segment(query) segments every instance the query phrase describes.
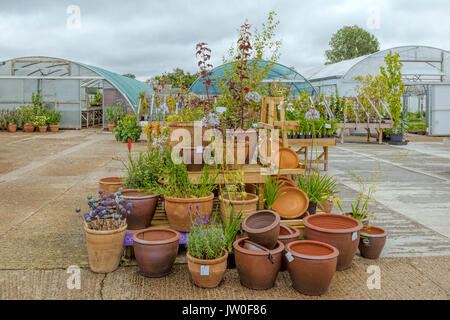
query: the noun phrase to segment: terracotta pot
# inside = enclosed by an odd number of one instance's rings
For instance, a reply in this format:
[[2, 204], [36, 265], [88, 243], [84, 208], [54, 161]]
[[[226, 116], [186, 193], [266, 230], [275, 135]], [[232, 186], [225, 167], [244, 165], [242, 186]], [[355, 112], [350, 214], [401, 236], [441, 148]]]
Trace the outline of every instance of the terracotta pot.
[[278, 273], [281, 266], [281, 256], [284, 249], [284, 244], [280, 241], [278, 241], [273, 249], [267, 250], [250, 250], [245, 248], [245, 243], [250, 238], [242, 238], [235, 241], [233, 244], [235, 255], [236, 265], [242, 285], [250, 289], [261, 290], [269, 289], [273, 287]]
[[309, 200], [307, 194], [303, 191], [296, 187], [284, 186], [279, 190], [279, 194], [283, 194], [272, 204], [272, 209], [276, 211], [282, 218], [289, 219], [295, 219], [301, 217], [307, 210], [309, 204]]
[[151, 224], [155, 211], [159, 197], [159, 195], [153, 194], [149, 195], [138, 191], [134, 189], [127, 189], [121, 191], [123, 197], [126, 203], [132, 203], [131, 214], [127, 216], [127, 222], [129, 229], [134, 230], [138, 230], [148, 228]]
[[52, 125], [49, 125], [49, 128], [50, 132], [58, 132], [59, 130], [59, 124], [54, 125], [50, 124]]
[[293, 187], [298, 188], [297, 184], [291, 179], [287, 177], [284, 176], [280, 176], [279, 175], [278, 180], [284, 182], [283, 186], [281, 187]]
[[198, 210], [201, 215], [210, 218], [212, 212], [214, 195], [212, 192], [209, 196], [200, 198], [182, 198], [164, 197], [164, 205], [166, 214], [169, 221], [170, 226], [174, 229], [181, 232], [189, 232], [190, 230], [191, 223], [196, 217], [187, 215], [190, 207], [195, 210], [195, 206], [198, 205]]
[[44, 133], [47, 132], [48, 126], [39, 126], [38, 129], [40, 133]]
[[17, 131], [17, 124], [10, 124], [8, 125], [7, 126], [7, 131], [11, 133], [13, 133]]
[[246, 232], [250, 240], [267, 248], [270, 249], [274, 248], [277, 244], [277, 240], [279, 235], [280, 229], [280, 216], [275, 211], [271, 210], [262, 210], [254, 213], [246, 217], [243, 222], [242, 225], [243, 230]]
[[33, 125], [31, 125], [25, 124], [24, 126], [23, 124], [22, 131], [25, 132], [34, 132], [35, 128]]
[[113, 123], [109, 123], [107, 124], [108, 130], [108, 131], [112, 132], [115, 128], [116, 126], [117, 125]]
[[88, 256], [90, 269], [94, 272], [99, 273], [110, 273], [118, 268], [122, 252], [126, 229], [127, 229], [127, 224], [119, 229], [108, 231], [102, 231], [92, 230], [85, 227]]
[[324, 294], [327, 290], [335, 273], [339, 251], [334, 247], [325, 243], [314, 241], [302, 240], [289, 243], [285, 250], [292, 255], [293, 260], [287, 265], [294, 288], [302, 294], [316, 296]]
[[305, 236], [307, 240], [314, 240], [324, 242], [333, 246], [339, 250], [339, 253], [337, 265], [337, 270], [346, 270], [351, 264], [359, 243], [360, 231], [363, 226], [361, 222], [348, 216], [337, 214], [315, 214], [302, 219], [305, 227]]
[[218, 196], [219, 200], [221, 212], [221, 217], [224, 222], [229, 220], [230, 213], [231, 209], [232, 204], [234, 208], [234, 215], [236, 216], [242, 208], [242, 219], [246, 218], [249, 215], [257, 211], [257, 207], [259, 199], [259, 197], [255, 194], [248, 193], [245, 200], [228, 200], [225, 193], [225, 198], [222, 198], [222, 196]]
[[384, 229], [377, 227], [371, 226], [367, 226], [362, 229], [361, 234], [359, 245], [359, 250], [362, 256], [369, 259], [378, 259], [384, 247], [386, 241], [387, 233]]
[[[188, 259], [188, 266], [193, 282], [198, 286], [204, 288], [212, 288], [217, 287], [222, 280], [224, 275], [227, 268], [227, 261], [228, 253], [225, 249], [224, 255], [217, 259], [212, 260], [198, 259], [190, 255], [188, 251], [186, 254]], [[202, 266], [204, 273], [201, 273]]]
[[327, 199], [324, 200], [318, 204], [318, 208], [325, 213], [331, 213], [333, 208], [333, 202]]
[[109, 195], [109, 194], [118, 192], [119, 190], [122, 186], [122, 182], [120, 178], [118, 177], [107, 177], [99, 180], [99, 189], [103, 190], [105, 195]]
[[[300, 230], [286, 225], [280, 224], [280, 232], [278, 238], [278, 240], [282, 242], [286, 249], [286, 245], [290, 243], [291, 242], [296, 241], [299, 239], [300, 235]], [[286, 270], [287, 266], [287, 261], [285, 255], [286, 251], [284, 249], [282, 259], [281, 271]]]
[[161, 277], [170, 273], [178, 253], [180, 234], [175, 230], [160, 228], [141, 230], [132, 236], [133, 242], [134, 255], [139, 266], [141, 274], [148, 277]]
[[279, 165], [280, 169], [294, 169], [298, 167], [299, 163], [299, 158], [297, 153], [293, 150], [293, 149], [284, 147], [279, 149], [280, 161]]

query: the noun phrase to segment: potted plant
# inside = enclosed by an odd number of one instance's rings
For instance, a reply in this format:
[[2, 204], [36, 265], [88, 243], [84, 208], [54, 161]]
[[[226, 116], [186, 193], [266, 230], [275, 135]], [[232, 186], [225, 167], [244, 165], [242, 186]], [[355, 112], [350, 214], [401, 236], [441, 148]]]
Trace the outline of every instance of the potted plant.
[[269, 210], [271, 210], [273, 205], [278, 199], [280, 197], [285, 193], [279, 191], [286, 183], [286, 181], [285, 181], [279, 177], [272, 177], [268, 175], [266, 176], [265, 177], [265, 184], [263, 193], [264, 195], [264, 207]]
[[106, 273], [111, 272], [117, 269], [120, 261], [127, 224], [127, 210], [122, 215], [124, 200], [119, 194], [104, 195], [102, 190], [98, 190], [99, 198], [95, 198], [90, 194], [87, 196], [89, 211], [82, 216], [80, 214], [80, 208], [76, 208], [76, 212], [83, 218], [83, 223], [86, 234], [86, 239], [89, 262], [90, 269], [94, 272], [99, 273]]
[[61, 114], [59, 111], [55, 110], [49, 110], [47, 114], [47, 121], [49, 125], [49, 128], [50, 132], [56, 132], [59, 130], [59, 126], [61, 119]]
[[21, 122], [22, 131], [25, 132], [32, 132], [35, 130], [35, 126], [32, 124], [34, 117], [33, 107], [29, 106], [23, 105], [25, 106], [19, 106], [18, 109], [21, 115]]
[[351, 204], [351, 211], [345, 211], [342, 206], [342, 202], [339, 198], [335, 198], [334, 202], [337, 206], [342, 214], [353, 217], [355, 219], [361, 221], [364, 225], [368, 225], [371, 218], [375, 221], [374, 212], [368, 208], [371, 201], [376, 199], [373, 196], [376, 191], [374, 185], [371, 185], [366, 193], [360, 192], [356, 198]]
[[36, 127], [38, 127], [39, 132], [44, 133], [46, 132], [48, 127], [47, 124], [47, 116], [43, 115], [35, 115], [32, 124]]
[[93, 106], [102, 106], [103, 102], [103, 96], [101, 92], [97, 92], [95, 95], [93, 100], [91, 102], [90, 100], [90, 105]]
[[114, 106], [106, 107], [105, 111], [106, 115], [106, 118], [108, 122], [107, 126], [109, 131], [112, 132], [116, 126], [116, 123], [125, 115], [123, 111], [123, 109], [121, 105], [116, 105], [118, 106]]
[[19, 114], [15, 111], [8, 111], [10, 112], [6, 112], [5, 122], [7, 127], [7, 131], [12, 133], [16, 132], [19, 119], [18, 118]]
[[241, 207], [235, 215], [235, 209], [233, 205], [231, 205], [230, 213], [228, 216], [228, 220], [222, 220], [222, 227], [226, 242], [226, 247], [228, 252], [227, 267], [229, 269], [235, 268], [235, 258], [234, 254], [233, 245], [237, 235], [241, 231], [242, 221], [242, 212], [243, 208]]
[[117, 121], [117, 126], [113, 130], [116, 140], [126, 143], [129, 139], [133, 142], [137, 141], [140, 137], [142, 132], [142, 127], [138, 124], [137, 117], [132, 115], [127, 115]]
[[217, 287], [222, 280], [227, 268], [227, 261], [228, 253], [226, 249], [227, 245], [223, 231], [214, 220], [210, 222], [203, 218], [197, 216], [195, 222], [192, 224], [190, 233], [187, 236], [187, 249], [188, 267], [193, 281], [197, 286], [205, 288], [212, 288]]
[[308, 211], [311, 214], [316, 214], [317, 204], [321, 203], [330, 193], [336, 193], [337, 180], [333, 177], [326, 174], [322, 175], [321, 176], [319, 172], [313, 171], [308, 174], [300, 175], [296, 176], [296, 182], [299, 189], [304, 191], [307, 195], [309, 200], [309, 204]]

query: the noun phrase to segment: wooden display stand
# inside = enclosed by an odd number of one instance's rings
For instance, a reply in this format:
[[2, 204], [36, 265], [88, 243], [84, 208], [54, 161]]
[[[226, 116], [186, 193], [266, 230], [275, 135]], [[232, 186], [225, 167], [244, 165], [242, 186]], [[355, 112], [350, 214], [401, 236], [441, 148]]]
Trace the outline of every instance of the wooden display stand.
[[377, 133], [377, 139], [379, 144], [382, 144], [383, 130], [384, 129], [390, 129], [394, 128], [392, 122], [388, 122], [384, 123], [380, 122], [376, 123], [353, 123], [346, 122], [338, 124], [341, 129], [340, 136], [340, 142], [344, 144], [344, 136], [345, 130], [354, 129], [366, 129], [367, 133], [367, 142], [370, 142], [371, 134], [371, 129], [375, 129]]

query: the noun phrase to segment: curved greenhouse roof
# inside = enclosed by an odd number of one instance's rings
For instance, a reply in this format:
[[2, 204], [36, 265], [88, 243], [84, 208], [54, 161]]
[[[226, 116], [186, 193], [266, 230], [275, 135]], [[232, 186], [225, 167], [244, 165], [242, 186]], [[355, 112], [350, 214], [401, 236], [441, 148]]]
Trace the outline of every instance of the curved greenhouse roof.
[[[290, 86], [291, 90], [290, 94], [295, 95], [305, 92], [311, 95], [315, 95], [316, 91], [306, 78], [294, 70], [276, 62], [263, 81], [264, 83], [276, 82], [281, 82]], [[227, 70], [231, 70], [231, 63], [227, 63], [212, 69], [212, 74], [210, 77], [212, 84], [208, 88], [208, 93], [211, 95], [219, 95], [221, 94], [219, 86], [216, 79], [225, 79], [225, 73]], [[199, 78], [191, 85], [190, 91], [199, 95], [206, 95], [206, 87], [201, 78]], [[259, 61], [258, 66], [262, 68], [266, 66], [269, 62], [265, 61]], [[253, 60], [248, 63], [251, 65], [255, 62]]]

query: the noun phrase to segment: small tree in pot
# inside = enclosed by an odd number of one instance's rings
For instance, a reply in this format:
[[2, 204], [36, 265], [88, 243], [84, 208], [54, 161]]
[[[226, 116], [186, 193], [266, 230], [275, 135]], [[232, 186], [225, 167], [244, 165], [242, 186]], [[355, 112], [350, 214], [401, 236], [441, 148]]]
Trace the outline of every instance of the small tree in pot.
[[121, 105], [116, 105], [118, 106], [114, 106], [106, 107], [105, 112], [106, 114], [106, 118], [108, 122], [108, 130], [112, 132], [116, 126], [116, 123], [125, 115], [123, 109]]

